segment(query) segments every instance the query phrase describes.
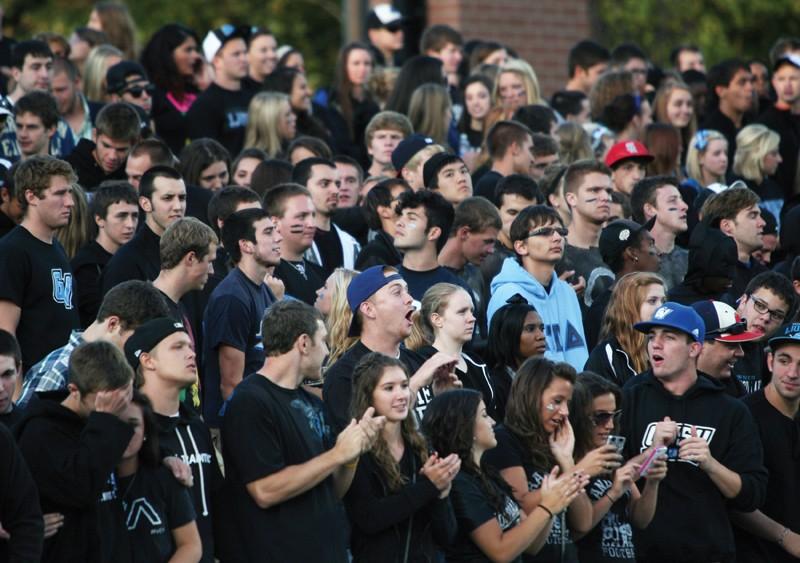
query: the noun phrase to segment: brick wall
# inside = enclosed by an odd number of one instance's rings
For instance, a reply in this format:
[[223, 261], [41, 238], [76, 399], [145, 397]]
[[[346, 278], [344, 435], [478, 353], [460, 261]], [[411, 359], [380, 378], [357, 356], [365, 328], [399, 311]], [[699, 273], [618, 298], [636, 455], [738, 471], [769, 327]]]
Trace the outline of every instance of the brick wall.
[[591, 36], [591, 27], [589, 2], [585, 0], [427, 0], [428, 25], [440, 23], [450, 25], [459, 30], [467, 40], [473, 38], [497, 41], [509, 45], [534, 67], [546, 98], [565, 84], [567, 71], [566, 66], [567, 55], [571, 46], [580, 40]]

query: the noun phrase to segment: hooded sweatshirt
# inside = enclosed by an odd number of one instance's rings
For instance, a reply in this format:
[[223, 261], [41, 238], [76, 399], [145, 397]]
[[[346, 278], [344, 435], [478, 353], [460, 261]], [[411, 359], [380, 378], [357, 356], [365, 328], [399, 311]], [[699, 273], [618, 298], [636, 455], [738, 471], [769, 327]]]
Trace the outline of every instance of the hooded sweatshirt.
[[739, 494], [734, 499], [726, 499], [709, 477], [695, 462], [684, 460], [668, 460], [668, 473], [659, 488], [655, 515], [650, 525], [638, 533], [636, 541], [637, 555], [650, 561], [666, 561], [678, 563], [721, 561], [733, 561], [735, 557], [734, 537], [727, 515], [727, 508], [748, 512], [758, 508], [765, 499], [768, 475], [764, 466], [760, 438], [753, 418], [744, 404], [726, 394], [722, 385], [699, 372], [697, 382], [681, 396], [672, 395], [649, 370], [626, 382], [623, 392], [622, 435], [626, 437], [627, 457], [638, 455], [651, 446], [656, 423], [668, 416], [678, 424], [678, 440], [689, 438], [694, 425], [698, 436], [709, 442], [710, 454], [728, 469], [740, 475], [742, 484]]
[[103, 181], [110, 180], [127, 180], [124, 163], [112, 172], [107, 174], [96, 161], [94, 157], [95, 143], [87, 139], [81, 139], [76, 147], [65, 159], [73, 168], [78, 177], [78, 181], [86, 191], [91, 192], [95, 190]]
[[15, 429], [16, 438], [38, 488], [43, 514], [57, 512], [64, 515], [64, 524], [58, 533], [45, 541], [42, 561], [63, 563], [104, 561], [114, 550], [113, 532], [119, 538], [122, 531], [116, 529], [106, 516], [112, 512], [107, 505], [119, 504], [115, 477], [113, 473], [133, 435], [133, 428], [116, 416], [108, 413], [92, 412], [86, 419], [60, 404], [68, 393], [55, 391], [41, 394], [29, 402], [25, 416]]
[[691, 235], [689, 246], [688, 270], [683, 282], [669, 291], [669, 300], [688, 305], [701, 300], [719, 300], [722, 294], [710, 293], [704, 288], [703, 279], [708, 278], [726, 278], [732, 282], [736, 274], [738, 259], [737, 249], [735, 241], [716, 228], [710, 226], [704, 222], [699, 222]]
[[504, 262], [500, 272], [491, 282], [491, 296], [487, 310], [487, 325], [490, 325], [492, 317], [499, 308], [506, 304], [507, 300], [516, 294], [523, 296], [539, 313], [545, 326], [546, 346], [545, 357], [553, 361], [567, 362], [580, 372], [589, 357], [584, 334], [582, 316], [577, 296], [571, 286], [558, 278], [553, 271], [549, 291], [523, 268], [516, 258], [507, 258]]
[[201, 562], [213, 562], [215, 549], [213, 523], [214, 507], [216, 507], [223, 481], [209, 429], [203, 421], [187, 407], [182, 402], [177, 416], [156, 415], [159, 427], [159, 446], [163, 456], [176, 456], [192, 468], [193, 482], [190, 492], [196, 514], [196, 521], [203, 545], [203, 554]]

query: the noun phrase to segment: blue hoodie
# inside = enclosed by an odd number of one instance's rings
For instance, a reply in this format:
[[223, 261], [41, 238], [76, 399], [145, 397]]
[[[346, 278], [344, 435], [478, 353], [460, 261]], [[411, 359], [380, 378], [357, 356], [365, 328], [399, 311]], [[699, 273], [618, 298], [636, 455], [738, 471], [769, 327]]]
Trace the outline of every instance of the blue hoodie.
[[584, 334], [582, 316], [577, 296], [569, 284], [559, 279], [553, 271], [549, 294], [542, 285], [519, 264], [515, 257], [509, 257], [503, 263], [501, 271], [491, 282], [491, 297], [487, 310], [487, 320], [489, 324], [495, 312], [506, 303], [509, 298], [516, 294], [522, 295], [538, 312], [545, 326], [546, 346], [545, 357], [551, 360], [567, 362], [577, 370], [582, 371], [588, 358], [588, 351]]

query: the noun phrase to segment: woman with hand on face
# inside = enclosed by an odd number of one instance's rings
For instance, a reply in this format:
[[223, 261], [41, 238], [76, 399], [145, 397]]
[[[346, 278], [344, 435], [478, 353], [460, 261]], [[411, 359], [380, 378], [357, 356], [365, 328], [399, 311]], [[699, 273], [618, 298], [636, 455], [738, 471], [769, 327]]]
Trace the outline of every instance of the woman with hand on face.
[[[647, 527], [651, 521], [655, 512], [659, 485], [666, 475], [668, 463], [662, 458], [657, 459], [644, 473], [644, 488], [640, 491], [636, 484], [645, 455], [634, 458], [615, 471], [601, 473], [591, 479], [586, 491], [592, 503], [592, 530], [576, 541], [581, 563], [636, 562], [632, 524], [640, 529]], [[573, 396], [570, 416], [576, 436], [575, 452], [577, 460], [592, 450], [605, 446], [610, 436], [617, 433], [621, 401], [621, 390], [615, 384], [592, 372], [583, 372], [578, 376]]]
[[456, 374], [466, 388], [475, 389], [481, 393], [489, 415], [495, 417], [495, 393], [486, 365], [463, 352], [464, 346], [471, 341], [475, 327], [476, 320], [472, 298], [462, 287], [448, 283], [439, 283], [430, 287], [422, 297], [420, 313], [415, 317], [414, 330], [409, 338], [409, 348], [416, 350], [426, 359], [439, 352], [443, 352], [458, 359], [455, 369]]
[[[570, 364], [553, 362], [542, 357], [529, 358], [519, 369], [512, 385], [504, 424], [497, 431], [497, 447], [487, 453], [487, 462], [497, 468], [514, 493], [514, 497], [526, 511], [532, 510], [542, 502], [544, 478], [555, 469], [566, 475], [590, 478], [605, 470], [615, 469], [620, 466], [622, 458], [611, 445], [591, 451], [577, 464], [574, 457], [575, 438], [568, 416], [576, 373]], [[577, 550], [573, 542], [572, 533], [586, 534], [591, 528], [592, 507], [586, 495], [582, 494], [575, 497], [568, 506], [568, 513], [554, 512], [553, 526], [541, 539], [543, 547], [537, 555], [525, 560], [540, 562], [577, 563]]]
[[[185, 563], [201, 561], [202, 553], [202, 543], [195, 520], [194, 508], [187, 489], [175, 479], [169, 469], [160, 463], [157, 425], [149, 399], [138, 392], [134, 392], [133, 397], [122, 419], [133, 427], [134, 434], [117, 468], [117, 494], [120, 495], [128, 524], [127, 531], [131, 556], [130, 560], [134, 563], [180, 562]], [[148, 517], [139, 517], [143, 506], [149, 506]]]
[[418, 432], [411, 411], [413, 397], [410, 391], [407, 368], [398, 360], [379, 353], [369, 353], [358, 362], [353, 373], [352, 413], [358, 418], [370, 407], [375, 408], [375, 415], [386, 417], [386, 422], [371, 451], [360, 458], [352, 483], [344, 500], [352, 527], [351, 545], [354, 562], [423, 562], [437, 560], [437, 547], [448, 545], [455, 536], [456, 522], [449, 496], [453, 480], [460, 470], [461, 460], [454, 452], [443, 458], [434, 453], [429, 456], [424, 438]]
[[484, 453], [497, 446], [492, 420], [478, 392], [465, 389], [446, 392], [434, 398], [427, 408], [423, 422], [423, 430], [431, 446], [441, 456], [457, 454], [461, 461], [461, 470], [452, 483], [451, 499], [458, 524], [456, 539], [446, 550], [447, 562], [522, 561], [522, 554], [538, 552], [549, 532], [555, 515], [561, 512], [574, 500], [586, 482], [580, 475], [558, 476], [558, 468], [543, 477], [535, 505], [521, 506], [509, 486], [497, 472], [484, 458]]

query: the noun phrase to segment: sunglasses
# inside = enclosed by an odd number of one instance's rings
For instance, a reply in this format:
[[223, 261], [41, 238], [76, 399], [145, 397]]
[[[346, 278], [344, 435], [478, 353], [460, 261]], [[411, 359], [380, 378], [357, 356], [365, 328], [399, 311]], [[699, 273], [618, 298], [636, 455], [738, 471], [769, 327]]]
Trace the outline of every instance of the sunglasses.
[[546, 237], [551, 237], [554, 233], [558, 233], [562, 237], [566, 237], [568, 234], [568, 229], [563, 227], [543, 227], [536, 230], [532, 231], [528, 233], [527, 237], [535, 237], [539, 236]]
[[144, 86], [134, 86], [123, 90], [122, 93], [125, 94], [125, 93], [130, 94], [133, 98], [138, 99], [146, 92], [150, 96], [152, 96], [154, 92], [154, 86], [151, 84]]
[[605, 411], [598, 411], [589, 416], [594, 426], [602, 426], [606, 425], [612, 418], [614, 423], [616, 426], [619, 422], [622, 413], [622, 409], [611, 412]]

